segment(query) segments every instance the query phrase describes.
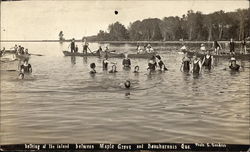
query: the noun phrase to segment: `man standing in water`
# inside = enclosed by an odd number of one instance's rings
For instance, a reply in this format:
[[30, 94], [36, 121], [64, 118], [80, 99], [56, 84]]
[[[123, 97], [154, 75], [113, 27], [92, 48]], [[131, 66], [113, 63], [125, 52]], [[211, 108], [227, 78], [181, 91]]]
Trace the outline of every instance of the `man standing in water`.
[[246, 44], [246, 40], [244, 38], [241, 42], [241, 53], [242, 55], [244, 51], [244, 54], [247, 54]]
[[230, 49], [230, 54], [235, 54], [235, 44], [232, 38], [231, 37], [229, 45]]
[[71, 52], [72, 53], [76, 52], [75, 51], [75, 39], [73, 38], [70, 44]]
[[207, 69], [210, 71], [212, 66], [213, 66], [213, 56], [211, 55], [209, 50], [207, 50], [207, 52], [205, 56], [203, 57], [202, 66], [206, 67], [204, 68]]
[[84, 38], [83, 43], [83, 53], [86, 54], [87, 54], [88, 45], [89, 45], [86, 39], [87, 38]]
[[122, 62], [123, 67], [127, 69], [130, 69], [131, 63], [130, 59], [128, 58], [128, 54], [125, 54], [125, 57]]

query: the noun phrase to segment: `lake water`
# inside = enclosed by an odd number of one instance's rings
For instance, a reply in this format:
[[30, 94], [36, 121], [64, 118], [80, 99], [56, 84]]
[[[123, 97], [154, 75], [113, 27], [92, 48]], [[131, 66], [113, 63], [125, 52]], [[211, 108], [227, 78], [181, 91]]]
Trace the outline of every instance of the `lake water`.
[[[64, 56], [62, 50], [67, 49], [69, 43], [60, 44], [55, 42], [45, 43], [18, 43], [29, 49], [31, 53], [43, 54], [45, 56], [31, 56], [30, 61], [33, 68], [33, 74], [25, 76], [25, 80], [17, 80], [18, 72], [1, 70], [1, 123], [0, 134], [1, 144], [35, 143], [95, 143], [99, 142], [114, 143], [178, 142], [217, 142], [235, 144], [249, 144], [249, 64], [248, 60], [237, 62], [245, 66], [244, 70], [236, 74], [223, 69], [228, 66], [228, 60], [216, 60], [215, 68], [210, 72], [204, 71], [197, 79], [190, 74], [179, 72], [182, 55], [176, 52], [176, 47], [165, 48], [165, 46], [159, 46], [159, 51], [169, 70], [164, 73], [158, 73], [149, 76], [145, 75], [148, 61], [144, 59], [132, 59], [132, 66], [140, 65], [140, 73], [136, 75], [132, 71], [123, 71], [120, 59], [109, 59], [118, 63], [118, 73], [112, 74], [102, 71], [102, 59], [91, 57], [86, 58], [80, 57], [73, 58]], [[124, 52], [135, 47], [128, 44], [122, 45], [110, 45], [110, 50], [115, 49], [119, 52]], [[92, 61], [96, 63], [98, 72], [93, 78], [89, 73], [89, 65]], [[133, 87], [129, 90], [120, 88], [119, 84], [127, 79], [131, 80]], [[11, 48], [15, 43], [1, 43], [1, 47]], [[98, 44], [93, 43], [89, 45], [92, 50], [97, 50]]]

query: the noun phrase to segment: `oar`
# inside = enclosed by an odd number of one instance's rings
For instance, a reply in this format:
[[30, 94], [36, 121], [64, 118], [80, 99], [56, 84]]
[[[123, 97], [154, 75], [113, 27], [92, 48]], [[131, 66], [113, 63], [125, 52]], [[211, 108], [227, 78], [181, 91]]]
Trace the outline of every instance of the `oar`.
[[90, 49], [88, 46], [89, 51], [94, 55], [95, 55]]
[[39, 54], [35, 54], [29, 53], [29, 55], [39, 56], [43, 56], [45, 55]]

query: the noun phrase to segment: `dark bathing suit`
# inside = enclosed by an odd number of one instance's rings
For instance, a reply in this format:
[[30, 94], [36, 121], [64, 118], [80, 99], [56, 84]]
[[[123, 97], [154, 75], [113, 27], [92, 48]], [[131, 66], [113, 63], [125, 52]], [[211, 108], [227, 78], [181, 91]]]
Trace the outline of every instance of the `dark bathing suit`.
[[27, 66], [23, 65], [21, 65], [21, 69], [24, 69], [24, 72], [28, 73], [32, 71], [30, 71], [31, 65], [29, 63]]
[[71, 52], [73, 53], [75, 50], [75, 42], [71, 42]]
[[183, 61], [183, 70], [185, 71], [189, 71], [190, 69], [190, 61], [186, 60], [187, 61]]
[[108, 63], [105, 63], [103, 60], [103, 70], [107, 70], [108, 68]]
[[205, 59], [203, 66], [205, 66], [206, 69], [211, 70], [211, 65], [212, 59], [211, 54], [208, 59], [207, 56], [204, 57]]
[[230, 52], [234, 52], [234, 48], [235, 44], [234, 42], [231, 42], [229, 43], [230, 47]]
[[156, 63], [152, 64], [153, 63], [148, 63], [148, 69], [153, 70], [151, 71], [155, 71]]
[[130, 67], [131, 63], [130, 59], [123, 59], [123, 62], [122, 63], [124, 67]]
[[214, 46], [217, 50], [218, 46], [220, 49], [220, 44], [219, 46], [218, 42], [215, 42], [215, 46]]
[[194, 61], [193, 66], [193, 73], [198, 74], [200, 70], [199, 64], [199, 60], [196, 64]]
[[83, 48], [83, 52], [86, 53], [87, 53], [87, 51], [88, 45], [84, 45]]
[[158, 63], [158, 64], [160, 68], [161, 70], [163, 65], [164, 67], [164, 65], [163, 61], [160, 60]]
[[234, 68], [231, 64], [229, 67], [232, 71], [239, 71], [240, 66], [237, 64], [236, 64]]

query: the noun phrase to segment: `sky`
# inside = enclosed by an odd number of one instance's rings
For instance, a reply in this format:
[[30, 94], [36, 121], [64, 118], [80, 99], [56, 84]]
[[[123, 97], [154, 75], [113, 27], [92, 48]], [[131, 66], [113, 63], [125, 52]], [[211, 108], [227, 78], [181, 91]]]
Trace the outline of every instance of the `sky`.
[[[66, 39], [75, 38], [80, 39], [84, 36], [96, 35], [101, 30], [107, 31], [108, 25], [117, 21], [128, 27], [131, 22], [148, 18], [157, 18], [162, 19], [163, 17], [174, 16], [181, 16], [191, 9], [195, 11], [200, 11], [205, 14], [211, 13], [215, 11], [223, 10], [226, 12], [234, 11], [240, 8], [249, 8], [249, 0], [240, 0], [236, 1], [232, 0], [173, 0], [166, 1], [162, 0], [134, 0], [136, 1], [128, 0], [114, 0], [94, 1], [87, 0], [83, 1], [73, 0], [72, 1], [66, 0], [62, 1], [54, 0], [48, 1], [37, 0], [35, 1], [17, 1], [1, 2], [1, 40], [54, 40], [58, 39], [58, 33], [62, 30]], [[118, 16], [113, 12], [116, 10], [118, 11]]]

